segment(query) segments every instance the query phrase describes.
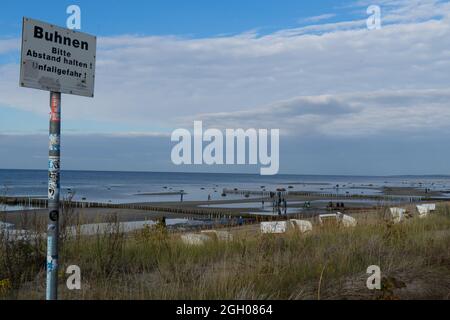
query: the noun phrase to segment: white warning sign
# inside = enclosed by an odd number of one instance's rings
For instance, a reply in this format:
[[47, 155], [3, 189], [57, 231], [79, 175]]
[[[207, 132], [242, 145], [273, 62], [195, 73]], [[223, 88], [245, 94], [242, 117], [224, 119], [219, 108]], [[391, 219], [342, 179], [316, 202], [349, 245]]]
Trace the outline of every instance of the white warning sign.
[[59, 27], [53, 25], [28, 18], [23, 18], [23, 26], [21, 60], [20, 85], [25, 87], [76, 95], [91, 97], [95, 96], [94, 95], [96, 48], [96, 37], [83, 33]]

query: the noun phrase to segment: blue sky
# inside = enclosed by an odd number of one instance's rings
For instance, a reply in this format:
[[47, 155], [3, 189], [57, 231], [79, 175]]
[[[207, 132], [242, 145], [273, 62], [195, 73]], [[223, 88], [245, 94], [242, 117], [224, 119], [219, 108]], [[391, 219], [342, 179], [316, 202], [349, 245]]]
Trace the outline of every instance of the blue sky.
[[[26, 16], [64, 26], [67, 18], [66, 7], [75, 3], [82, 9], [82, 31], [98, 36], [96, 95], [94, 99], [63, 95], [63, 160], [66, 169], [91, 169], [165, 171], [216, 171], [257, 172], [253, 167], [175, 167], [170, 160], [170, 133], [178, 127], [192, 130], [193, 120], [203, 120], [206, 126], [217, 128], [279, 128], [281, 132], [281, 173], [328, 174], [450, 174], [447, 162], [450, 152], [445, 147], [450, 141], [450, 41], [450, 2], [435, 0], [260, 1], [38, 1], [2, 1], [0, 20], [0, 168], [46, 168], [46, 144], [48, 125], [48, 92], [17, 87], [22, 16]], [[380, 5], [382, 26], [381, 30], [367, 30], [367, 8], [371, 5]]]
[[[21, 17], [27, 16], [61, 25], [65, 25], [66, 20], [65, 9], [72, 4], [80, 5], [84, 14], [83, 19], [83, 31], [102, 36], [129, 34], [154, 35], [182, 35], [192, 37], [204, 37], [229, 34], [234, 34], [249, 30], [257, 29], [264, 33], [294, 27], [305, 24], [302, 20], [309, 17], [321, 15], [328, 11], [341, 15], [340, 19], [356, 14], [344, 8], [352, 2], [348, 1], [332, 0], [309, 1], [287, 0], [280, 1], [270, 0], [259, 1], [255, 0], [240, 1], [236, 0], [218, 1], [204, 0], [182, 1], [183, 0], [117, 1], [67, 1], [63, 0], [43, 1], [21, 1], [25, 5], [21, 5], [16, 1], [2, 1], [2, 10], [0, 18], [4, 36], [16, 37], [20, 35], [21, 29]], [[330, 21], [337, 20], [331, 17]]]

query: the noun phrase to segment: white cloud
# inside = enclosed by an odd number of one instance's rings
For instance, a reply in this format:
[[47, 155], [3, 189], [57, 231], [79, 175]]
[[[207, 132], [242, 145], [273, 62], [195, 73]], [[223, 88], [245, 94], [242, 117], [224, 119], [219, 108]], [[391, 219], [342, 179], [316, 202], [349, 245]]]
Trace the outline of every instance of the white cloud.
[[[312, 128], [317, 132], [325, 134], [331, 130], [340, 134], [375, 134], [400, 123], [402, 130], [424, 130], [438, 123], [440, 127], [449, 127], [445, 100], [435, 104], [435, 95], [450, 86], [450, 26], [448, 2], [426, 1], [381, 1], [383, 7], [382, 16], [388, 23], [380, 30], [367, 31], [364, 19], [285, 30], [262, 36], [255, 33], [245, 33], [241, 35], [200, 39], [127, 35], [99, 39], [96, 93], [95, 99], [67, 96], [63, 97], [63, 117], [81, 119], [115, 121], [120, 128], [121, 124], [148, 124], [148, 131], [153, 132], [152, 127], [172, 128], [208, 114], [208, 119], [234, 120], [229, 124], [235, 126], [249, 123], [281, 126], [288, 132], [300, 127]], [[19, 66], [15, 64], [0, 65], [0, 104], [42, 114], [48, 113], [48, 93], [18, 87]], [[309, 107], [308, 112], [302, 112], [303, 108], [287, 107], [286, 101], [301, 101]], [[1, 40], [0, 52], [12, 51], [10, 39], [7, 43]], [[271, 119], [284, 112], [286, 119], [274, 123]], [[427, 100], [423, 103], [414, 92], [427, 93]], [[272, 112], [266, 111], [269, 105], [273, 105]], [[371, 100], [372, 93], [377, 96]]]
[[329, 14], [324, 14], [310, 17], [306, 18], [300, 20], [300, 22], [314, 23], [319, 22], [321, 21], [330, 19], [336, 16], [336, 14], [332, 13], [327, 13]]
[[405, 133], [421, 131], [425, 133], [433, 130], [441, 133], [450, 131], [450, 89], [445, 90], [417, 90], [383, 91], [368, 93], [353, 93], [349, 94], [300, 97], [280, 102], [253, 110], [198, 115], [188, 120], [201, 119], [210, 127], [231, 127], [235, 126], [265, 128], [284, 128], [284, 134], [293, 134], [301, 136], [307, 134], [318, 134], [326, 136], [353, 136], [370, 135], [380, 133]]
[[415, 22], [427, 20], [435, 18], [448, 17], [450, 13], [450, 4], [448, 1], [434, 0], [363, 0], [356, 2], [355, 7], [366, 8], [371, 5], [379, 5], [382, 10], [382, 18], [384, 22], [391, 23], [396, 23]]
[[0, 39], [0, 54], [3, 54], [19, 50], [20, 43], [19, 39]]

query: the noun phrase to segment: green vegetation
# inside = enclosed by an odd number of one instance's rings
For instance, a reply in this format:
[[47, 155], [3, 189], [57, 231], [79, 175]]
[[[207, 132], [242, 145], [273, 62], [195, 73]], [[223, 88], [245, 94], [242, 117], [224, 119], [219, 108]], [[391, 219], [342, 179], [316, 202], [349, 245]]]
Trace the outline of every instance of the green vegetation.
[[[119, 232], [114, 222], [111, 223], [111, 233], [102, 235], [66, 238], [61, 247], [61, 266], [59, 295], [61, 299], [432, 299], [450, 299], [450, 206], [440, 206], [437, 211], [425, 219], [413, 218], [401, 224], [393, 225], [383, 220], [384, 208], [369, 218], [360, 216], [358, 227], [345, 229], [337, 226], [317, 227], [311, 234], [303, 235], [293, 231], [283, 235], [261, 235], [252, 227], [246, 227], [235, 233], [234, 241], [228, 242], [211, 241], [201, 246], [189, 246], [182, 243], [179, 234], [167, 233], [163, 228], [148, 228], [132, 234], [125, 235]], [[10, 242], [0, 239], [0, 297], [8, 299], [43, 299], [45, 295], [45, 241], [28, 239], [18, 242]], [[65, 268], [72, 264], [80, 266], [82, 274], [82, 290], [70, 292], [65, 285], [67, 277], [64, 273]], [[369, 291], [366, 286], [367, 268], [371, 265], [380, 265], [382, 273], [382, 290]]]

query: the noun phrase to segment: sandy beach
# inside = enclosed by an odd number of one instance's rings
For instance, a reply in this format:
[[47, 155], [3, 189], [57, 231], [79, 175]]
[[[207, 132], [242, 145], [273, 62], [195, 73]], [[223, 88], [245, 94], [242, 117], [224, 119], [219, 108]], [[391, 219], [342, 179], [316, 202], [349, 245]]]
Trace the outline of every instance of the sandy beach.
[[[62, 217], [67, 216], [66, 224], [90, 224], [113, 220], [120, 222], [153, 221], [157, 222], [163, 219], [181, 219], [218, 221], [222, 219], [229, 219], [231, 223], [223, 225], [236, 224], [230, 220], [242, 217], [246, 218], [247, 224], [263, 220], [276, 220], [287, 216], [293, 218], [310, 218], [323, 213], [339, 211], [350, 214], [357, 214], [371, 211], [383, 206], [394, 205], [410, 205], [411, 198], [424, 197], [437, 199], [444, 196], [444, 192], [434, 191], [426, 192], [422, 189], [409, 187], [381, 188], [382, 195], [400, 197], [400, 200], [383, 200], [382, 196], [378, 197], [361, 195], [356, 197], [350, 197], [343, 195], [325, 195], [312, 192], [307, 195], [296, 195], [295, 193], [284, 196], [289, 212], [285, 214], [278, 215], [276, 210], [272, 209], [274, 199], [268, 197], [254, 198], [245, 198], [229, 200], [197, 201], [140, 202], [127, 204], [122, 208], [107, 208], [112, 205], [105, 202], [104, 207], [79, 207], [72, 204], [63, 206]], [[43, 225], [47, 222], [48, 216], [47, 209], [22, 209], [24, 210], [4, 211], [1, 215], [1, 221], [19, 226], [23, 229], [33, 229], [38, 225]], [[134, 209], [138, 207], [148, 207], [153, 208], [161, 208], [161, 210], [141, 209]], [[191, 213], [195, 210], [200, 210], [199, 214]], [[344, 207], [336, 207], [342, 203]]]

